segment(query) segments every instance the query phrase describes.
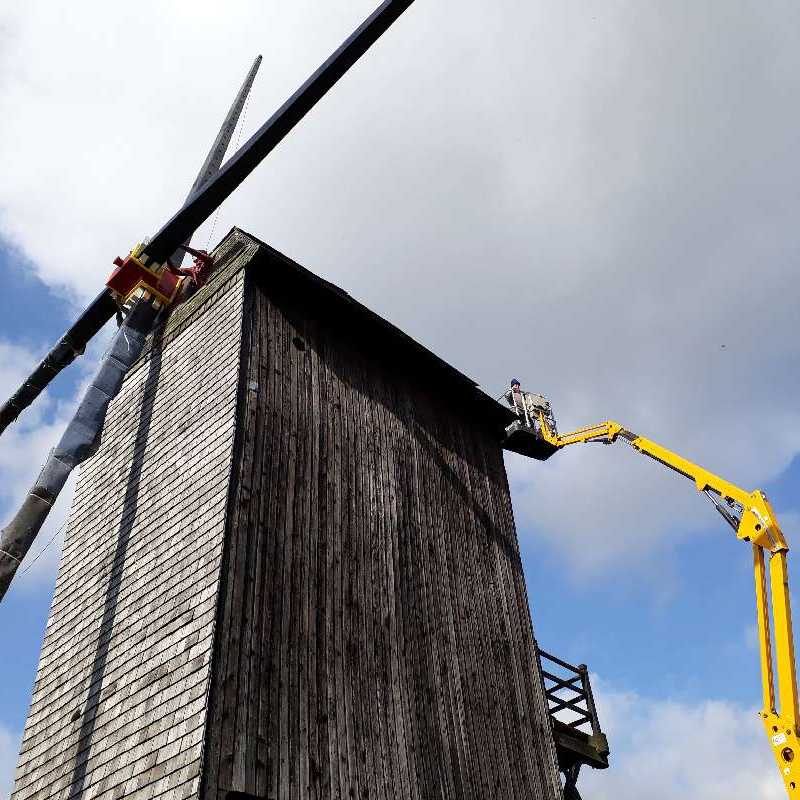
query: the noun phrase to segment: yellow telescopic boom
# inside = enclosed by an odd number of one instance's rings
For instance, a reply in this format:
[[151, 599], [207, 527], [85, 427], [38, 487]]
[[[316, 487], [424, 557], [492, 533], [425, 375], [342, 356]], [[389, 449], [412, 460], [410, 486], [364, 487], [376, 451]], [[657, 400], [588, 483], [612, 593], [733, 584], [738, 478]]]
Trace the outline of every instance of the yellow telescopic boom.
[[[564, 435], [559, 435], [550, 430], [544, 416], [539, 413], [541, 438], [558, 449], [573, 444], [592, 442], [612, 443], [621, 438], [639, 452], [650, 457], [693, 481], [698, 491], [705, 494], [735, 531], [738, 538], [752, 544], [763, 693], [763, 707], [760, 714], [779, 770], [790, 798], [800, 798], [800, 762], [793, 764], [800, 753], [798, 741], [798, 697], [787, 567], [788, 546], [770, 504], [762, 491], [747, 492], [654, 442], [629, 431], [611, 420]], [[776, 701], [774, 664], [777, 668], [779, 706]], [[765, 553], [769, 553], [769, 589]]]

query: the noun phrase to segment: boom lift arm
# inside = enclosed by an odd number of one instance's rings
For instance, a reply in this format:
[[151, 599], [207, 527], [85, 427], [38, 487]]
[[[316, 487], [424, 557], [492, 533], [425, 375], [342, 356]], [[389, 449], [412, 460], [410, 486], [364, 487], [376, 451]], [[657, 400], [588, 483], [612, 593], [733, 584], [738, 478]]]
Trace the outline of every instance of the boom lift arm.
[[[569, 445], [590, 442], [613, 443], [621, 438], [636, 450], [693, 481], [698, 491], [704, 493], [734, 530], [738, 539], [752, 544], [763, 695], [763, 705], [760, 715], [789, 797], [800, 797], [800, 768], [793, 763], [800, 752], [798, 740], [798, 696], [787, 567], [788, 546], [769, 502], [761, 490], [748, 492], [693, 463], [653, 441], [629, 431], [616, 422], [608, 421], [560, 436], [550, 430], [544, 415], [539, 413], [540, 434], [547, 443], [558, 449]], [[776, 702], [774, 665], [776, 665], [779, 703]]]

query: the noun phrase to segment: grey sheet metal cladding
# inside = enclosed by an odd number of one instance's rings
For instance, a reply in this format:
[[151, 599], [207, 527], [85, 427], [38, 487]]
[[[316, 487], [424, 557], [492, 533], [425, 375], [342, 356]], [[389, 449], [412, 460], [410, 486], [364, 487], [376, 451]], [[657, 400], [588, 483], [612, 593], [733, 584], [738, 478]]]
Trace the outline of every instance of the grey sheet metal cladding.
[[94, 450], [104, 423], [109, 402], [118, 394], [126, 373], [141, 354], [148, 332], [152, 327], [158, 313], [151, 302], [139, 301], [115, 336], [110, 349], [59, 442], [50, 454], [41, 473], [16, 515], [0, 535], [0, 601], [4, 595], [25, 555], [28, 551], [73, 468], [90, 456]]

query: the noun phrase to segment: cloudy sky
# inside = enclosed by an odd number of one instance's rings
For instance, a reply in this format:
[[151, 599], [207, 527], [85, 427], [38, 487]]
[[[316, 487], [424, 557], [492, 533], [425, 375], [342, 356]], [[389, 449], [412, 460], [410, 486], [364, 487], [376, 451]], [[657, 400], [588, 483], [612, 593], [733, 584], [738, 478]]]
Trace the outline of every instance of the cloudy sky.
[[[342, 287], [499, 395], [513, 374], [551, 399], [562, 430], [610, 417], [657, 439], [745, 487], [767, 489], [792, 541], [798, 508], [800, 432], [796, 264], [798, 255], [800, 6], [789, 0], [624, 1], [552, 0], [419, 0], [198, 234], [195, 243], [205, 247], [237, 224]], [[178, 208], [238, 85], [256, 54], [265, 56], [243, 124], [243, 141], [374, 7], [374, 0], [227, 2], [58, 3], [30, 0], [0, 9], [0, 393], [5, 395], [100, 286], [114, 257], [154, 231]], [[585, 796], [599, 800], [633, 800], [645, 781], [654, 800], [779, 798], [782, 792], [754, 712], [760, 696], [749, 556], [691, 485], [621, 446], [572, 448], [543, 464], [508, 458], [536, 633], [544, 647], [592, 667], [613, 752], [612, 770], [584, 776]], [[18, 582], [0, 611], [0, 630], [15, 641], [16, 656], [0, 663], [0, 799], [8, 792], [56, 567], [67, 496], [34, 550], [54, 542]], [[0, 443], [0, 517], [6, 519], [45, 457], [103, 345], [101, 340]]]

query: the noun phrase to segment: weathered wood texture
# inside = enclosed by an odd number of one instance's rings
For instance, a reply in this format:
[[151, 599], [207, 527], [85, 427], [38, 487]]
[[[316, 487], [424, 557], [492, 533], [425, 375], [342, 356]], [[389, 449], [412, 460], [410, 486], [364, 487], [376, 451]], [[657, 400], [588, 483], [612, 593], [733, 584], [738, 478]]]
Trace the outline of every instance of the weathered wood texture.
[[225, 553], [202, 792], [205, 800], [223, 800], [231, 790], [273, 800], [316, 798], [555, 798], [561, 794], [544, 700], [536, 671], [529, 611], [498, 432], [481, 413], [492, 408], [447, 379], [438, 365], [417, 357], [406, 341], [367, 318], [354, 318], [351, 299], [331, 293], [329, 286], [292, 273], [280, 255], [264, 251], [249, 274], [244, 325], [244, 377]]
[[129, 376], [109, 411], [100, 450], [81, 468], [18, 764], [13, 800], [79, 797], [106, 798], [175, 798], [196, 795], [198, 789], [213, 630], [229, 482], [239, 368], [243, 274], [236, 266], [249, 255], [240, 242], [230, 242], [224, 256], [229, 263], [206, 289], [174, 314], [165, 330]]
[[234, 230], [217, 250], [223, 262], [209, 286], [174, 312], [112, 403], [99, 451], [81, 470], [22, 746], [13, 800], [226, 798], [232, 790], [275, 800], [487, 798], [555, 800], [561, 795], [542, 688], [536, 674], [529, 612], [499, 438], [508, 415], [461, 374], [342, 293], [246, 234]]

